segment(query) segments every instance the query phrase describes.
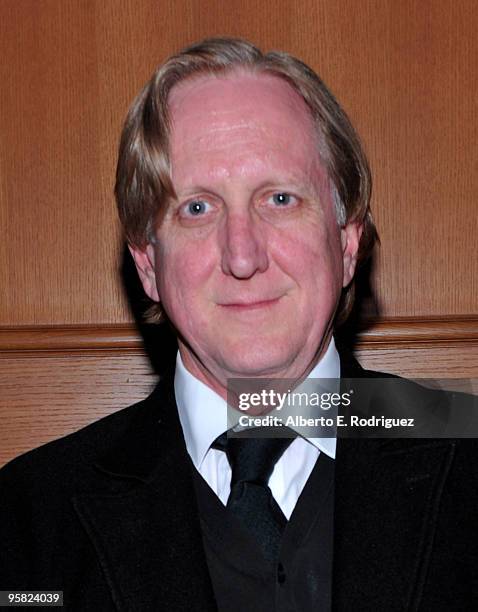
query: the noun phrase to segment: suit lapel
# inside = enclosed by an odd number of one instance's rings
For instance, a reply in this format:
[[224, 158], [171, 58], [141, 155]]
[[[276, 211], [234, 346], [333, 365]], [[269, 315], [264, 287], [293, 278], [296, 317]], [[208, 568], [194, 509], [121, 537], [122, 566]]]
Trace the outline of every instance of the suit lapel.
[[[381, 610], [418, 610], [433, 542], [442, 490], [454, 456], [454, 442], [449, 440], [415, 439], [338, 439], [336, 460], [334, 567], [333, 600], [335, 609], [363, 609], [365, 603], [367, 608]], [[349, 378], [369, 375], [349, 362], [342, 370], [344, 376]]]
[[334, 580], [335, 603], [338, 609], [359, 609], [365, 601], [371, 609], [412, 610], [418, 607], [433, 540], [442, 489], [450, 467], [454, 452], [454, 444], [447, 440], [396, 441], [383, 447], [378, 440], [340, 440], [337, 451], [336, 470]]
[[190, 464], [176, 411], [171, 375], [159, 385], [158, 389], [144, 404], [143, 408], [113, 450], [98, 463], [96, 468], [105, 485], [101, 493], [77, 496], [73, 502], [80, 519], [95, 548], [117, 609], [130, 611], [151, 609], [180, 610], [215, 610], [215, 604], [203, 548]]

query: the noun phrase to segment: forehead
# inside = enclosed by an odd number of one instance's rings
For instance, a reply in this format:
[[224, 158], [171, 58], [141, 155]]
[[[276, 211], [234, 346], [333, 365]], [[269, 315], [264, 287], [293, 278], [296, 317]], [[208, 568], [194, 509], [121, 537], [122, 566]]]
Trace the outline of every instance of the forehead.
[[[282, 78], [269, 73], [251, 72], [244, 69], [238, 69], [233, 72], [193, 76], [182, 81], [173, 87], [169, 95], [169, 109], [174, 116], [178, 111], [186, 112], [194, 111], [197, 116], [211, 111], [216, 112], [221, 109], [225, 112], [235, 110], [259, 110], [264, 105], [279, 112], [285, 112], [293, 117], [299, 110], [310, 117], [306, 104], [296, 90]], [[196, 104], [198, 99], [202, 99], [200, 106]]]
[[241, 166], [251, 154], [258, 163], [270, 161], [272, 157], [288, 158], [292, 166], [318, 162], [319, 149], [317, 132], [309, 110], [303, 99], [285, 80], [272, 75], [261, 73], [238, 72], [220, 76], [210, 75], [197, 77], [181, 82], [172, 89], [169, 99], [169, 108], [172, 126], [171, 141], [171, 157], [173, 168], [181, 163], [195, 166], [204, 159], [218, 161], [226, 154], [230, 166], [233, 158]]

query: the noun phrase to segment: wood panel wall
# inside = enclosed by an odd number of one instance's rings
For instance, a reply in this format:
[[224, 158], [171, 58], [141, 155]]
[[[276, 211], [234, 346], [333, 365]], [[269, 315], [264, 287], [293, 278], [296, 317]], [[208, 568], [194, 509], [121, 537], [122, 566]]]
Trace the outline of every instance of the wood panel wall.
[[360, 337], [356, 353], [370, 366], [408, 375], [465, 377], [478, 376], [478, 259], [476, 255], [478, 172], [478, 81], [476, 65], [478, 54], [478, 4], [473, 0], [283, 0], [160, 0], [2, 0], [0, 7], [0, 309], [0, 408], [4, 427], [0, 439], [0, 462], [21, 451], [68, 431], [141, 397], [152, 384], [152, 373], [138, 343], [121, 278], [122, 244], [112, 193], [118, 137], [128, 105], [159, 62], [179, 47], [208, 35], [244, 36], [265, 48], [280, 48], [299, 56], [317, 70], [342, 102], [364, 140], [375, 177], [373, 207], [382, 242], [373, 262], [367, 311], [380, 319]]

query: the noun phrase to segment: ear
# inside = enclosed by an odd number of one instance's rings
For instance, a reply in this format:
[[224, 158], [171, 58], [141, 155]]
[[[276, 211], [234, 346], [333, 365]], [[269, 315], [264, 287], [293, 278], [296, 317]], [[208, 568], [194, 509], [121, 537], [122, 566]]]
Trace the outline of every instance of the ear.
[[343, 260], [343, 287], [345, 288], [352, 280], [355, 272], [360, 241], [363, 229], [363, 224], [358, 222], [350, 222], [341, 229], [341, 241]]
[[145, 292], [153, 301], [158, 302], [160, 301], [156, 280], [155, 267], [155, 256], [154, 245], [149, 244], [143, 249], [129, 245], [127, 245], [134, 260], [137, 271]]

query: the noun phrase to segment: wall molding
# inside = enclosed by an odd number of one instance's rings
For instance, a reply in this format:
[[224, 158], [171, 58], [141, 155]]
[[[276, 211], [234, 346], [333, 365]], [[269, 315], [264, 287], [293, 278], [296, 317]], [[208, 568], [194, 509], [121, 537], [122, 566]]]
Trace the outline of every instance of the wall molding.
[[22, 326], [0, 327], [0, 357], [10, 357], [16, 354], [23, 356], [37, 356], [41, 353], [58, 356], [76, 353], [88, 355], [113, 354], [135, 354], [143, 352], [143, 345], [141, 337], [133, 324], [118, 324], [106, 325], [80, 325]]
[[413, 348], [447, 346], [459, 346], [465, 344], [478, 344], [478, 316], [443, 316], [441, 317], [407, 317], [370, 320], [366, 326], [357, 333], [357, 348], [362, 349], [404, 348], [409, 347]]
[[[133, 324], [116, 324], [112, 325], [68, 325], [0, 327], [0, 357], [25, 356], [38, 356], [42, 353], [56, 356], [76, 354], [93, 355], [123, 354], [125, 355], [142, 353], [143, 346], [141, 338]], [[445, 317], [419, 317], [395, 318], [370, 320], [356, 335], [356, 349], [361, 350], [450, 346], [461, 346], [465, 343], [478, 344], [478, 317], [470, 316], [449, 316]]]

